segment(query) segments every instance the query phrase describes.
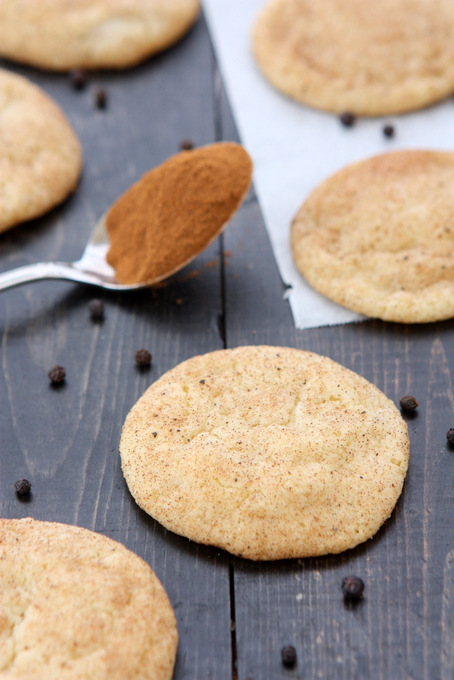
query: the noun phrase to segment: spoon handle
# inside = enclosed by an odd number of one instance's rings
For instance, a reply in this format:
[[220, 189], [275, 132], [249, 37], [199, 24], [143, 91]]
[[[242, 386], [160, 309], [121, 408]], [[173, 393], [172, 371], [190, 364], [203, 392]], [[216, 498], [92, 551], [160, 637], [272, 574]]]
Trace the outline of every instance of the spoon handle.
[[45, 263], [37, 263], [20, 267], [0, 274], [0, 291], [16, 286], [30, 282], [48, 279], [63, 279], [95, 285], [100, 285], [99, 278], [88, 273], [77, 269], [70, 263], [58, 263], [49, 262]]

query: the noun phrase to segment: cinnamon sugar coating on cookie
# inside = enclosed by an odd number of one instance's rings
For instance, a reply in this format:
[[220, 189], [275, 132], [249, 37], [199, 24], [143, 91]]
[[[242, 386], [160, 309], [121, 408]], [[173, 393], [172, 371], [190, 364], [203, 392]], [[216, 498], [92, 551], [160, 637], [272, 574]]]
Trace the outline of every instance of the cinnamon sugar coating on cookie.
[[454, 6], [451, 0], [381, 0], [374, 2], [359, 0], [269, 0], [260, 11], [254, 27], [253, 46], [256, 59], [264, 74], [274, 87], [291, 97], [307, 105], [341, 114], [347, 111], [357, 115], [388, 115], [421, 108], [452, 94], [454, 87]]
[[20, 223], [40, 216], [64, 200], [76, 187], [81, 170], [82, 160], [80, 144], [68, 120], [58, 105], [38, 87], [25, 78], [0, 68], [0, 147], [2, 151], [0, 157], [0, 233]]
[[370, 382], [323, 356], [288, 348], [258, 346], [218, 351], [189, 359], [162, 376], [142, 396], [126, 418], [120, 445], [123, 473], [137, 504], [170, 530], [199, 542], [219, 546], [230, 552], [257, 561], [338, 553], [371, 538], [391, 513], [402, 490], [409, 458], [408, 430], [396, 406]]
[[423, 323], [452, 318], [454, 314], [454, 205], [452, 199], [454, 192], [454, 153], [429, 151], [400, 151], [375, 157], [350, 165], [327, 179], [315, 189], [302, 205], [292, 224], [291, 240], [294, 259], [302, 274], [315, 289], [339, 304], [365, 315], [389, 321], [408, 323]]
[[0, 54], [10, 59], [49, 70], [64, 71], [77, 68], [96, 69], [107, 68], [120, 69], [132, 66], [172, 45], [184, 35], [196, 20], [200, 7], [199, 0], [0, 0]]
[[122, 545], [102, 535], [77, 527], [31, 519], [9, 520], [1, 519], [0, 524], [0, 675], [10, 680], [22, 678], [33, 680], [94, 680], [171, 680], [176, 656], [177, 636], [175, 616], [162, 586], [148, 565]]

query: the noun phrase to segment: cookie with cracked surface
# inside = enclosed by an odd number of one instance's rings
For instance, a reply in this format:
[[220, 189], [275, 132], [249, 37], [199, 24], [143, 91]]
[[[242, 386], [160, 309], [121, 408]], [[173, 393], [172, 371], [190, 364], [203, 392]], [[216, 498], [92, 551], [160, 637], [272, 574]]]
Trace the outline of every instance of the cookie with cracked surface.
[[381, 0], [375, 3], [359, 0], [269, 0], [258, 16], [253, 31], [253, 47], [256, 59], [266, 78], [278, 89], [290, 97], [310, 106], [341, 114], [347, 111], [357, 115], [386, 115], [419, 109], [452, 94], [454, 87], [454, 5], [450, 0]]
[[175, 617], [165, 592], [155, 574], [144, 561], [116, 541], [82, 528], [51, 522], [36, 521], [28, 518], [20, 520], [0, 519], [0, 676], [8, 679], [85, 680], [131, 680], [138, 677], [151, 680], [171, 680], [176, 655], [177, 633]]
[[180, 39], [189, 29], [195, 21], [199, 11], [199, 0], [38, 0], [3, 0], [0, 4], [0, 54], [10, 59], [45, 69], [61, 71], [77, 68], [97, 69], [102, 68], [120, 69], [132, 66], [165, 49]]
[[401, 492], [408, 464], [409, 448], [407, 428], [397, 408], [379, 389], [358, 375], [327, 358], [297, 349], [259, 346], [222, 350], [191, 358], [166, 373], [146, 391], [126, 417], [120, 444], [123, 472], [131, 492], [139, 506], [169, 529], [200, 543], [214, 545], [252, 560], [271, 560], [337, 553], [352, 547], [373, 536], [392, 511]]
[[293, 256], [298, 268], [313, 288], [337, 303], [365, 315], [389, 321], [407, 323], [423, 323], [452, 318], [454, 314], [454, 209], [452, 198], [454, 191], [454, 153], [423, 151], [400, 151], [373, 157], [346, 167], [321, 183], [303, 204], [292, 223], [291, 240]]
[[80, 144], [68, 120], [58, 105], [38, 87], [23, 77], [0, 68], [0, 146], [2, 150], [0, 158], [0, 233], [17, 224], [40, 216], [64, 200], [76, 187], [81, 170], [82, 157]]

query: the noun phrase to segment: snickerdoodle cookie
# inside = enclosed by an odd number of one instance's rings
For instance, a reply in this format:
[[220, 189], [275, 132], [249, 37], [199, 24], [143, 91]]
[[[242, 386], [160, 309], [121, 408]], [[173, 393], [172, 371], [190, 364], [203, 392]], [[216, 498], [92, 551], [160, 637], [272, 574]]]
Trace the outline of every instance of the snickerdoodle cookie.
[[0, 232], [24, 221], [40, 216], [61, 202], [75, 189], [81, 170], [81, 148], [72, 127], [58, 105], [39, 88], [26, 79], [0, 68]]
[[419, 323], [447, 319], [454, 315], [454, 153], [423, 151], [401, 151], [374, 157], [349, 166], [324, 181], [306, 200], [295, 217], [292, 225], [291, 240], [294, 259], [302, 274], [315, 289], [334, 301], [356, 312], [394, 322]]
[[194, 22], [199, 11], [199, 0], [0, 0], [0, 54], [7, 58], [46, 69], [63, 71], [74, 68], [123, 68], [131, 66], [172, 45], [186, 33]]
[[170, 530], [202, 543], [219, 546], [230, 552], [256, 561], [339, 553], [373, 536], [391, 513], [401, 492], [408, 464], [409, 448], [407, 428], [397, 408], [380, 390], [360, 376], [325, 357], [295, 349], [264, 346], [254, 346], [218, 351], [189, 359], [165, 374], [144, 393], [126, 418], [120, 444], [123, 472], [132, 494], [141, 507]]
[[146, 563], [119, 543], [88, 530], [57, 523], [31, 520], [4, 520], [0, 521], [0, 676], [5, 679], [52, 680], [126, 680], [131, 679], [168, 680], [172, 678], [178, 638], [174, 613], [160, 582]]
[[380, 0], [374, 3], [361, 0], [270, 0], [261, 11], [254, 26], [253, 43], [255, 56], [264, 74], [275, 87], [291, 97], [313, 107], [339, 113], [348, 111], [360, 115], [383, 115], [421, 108], [451, 94], [454, 89], [454, 3], [450, 0]]

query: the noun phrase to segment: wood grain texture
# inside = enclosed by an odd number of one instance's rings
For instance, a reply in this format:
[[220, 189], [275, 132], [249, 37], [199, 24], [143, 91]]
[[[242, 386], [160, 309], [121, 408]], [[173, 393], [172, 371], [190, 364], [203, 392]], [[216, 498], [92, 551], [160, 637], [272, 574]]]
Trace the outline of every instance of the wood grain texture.
[[[118, 449], [120, 431], [127, 412], [150, 383], [175, 364], [194, 354], [223, 347], [218, 325], [222, 307], [219, 243], [215, 243], [189, 266], [157, 289], [131, 294], [107, 294], [86, 287], [55, 281], [28, 285], [4, 292], [0, 297], [1, 368], [0, 373], [0, 516], [56, 520], [93, 529], [120, 541], [149, 562], [166, 588], [176, 613], [180, 637], [175, 679], [231, 678], [229, 567], [225, 554], [169, 534], [136, 506], [123, 480]], [[15, 228], [0, 238], [0, 270], [36, 261], [78, 259], [91, 230], [108, 205], [144, 172], [178, 151], [181, 139], [189, 138], [197, 145], [214, 142], [215, 128], [212, 51], [202, 17], [192, 32], [173, 49], [139, 67], [122, 73], [97, 73], [90, 76], [85, 90], [76, 93], [66, 75], [57, 76], [15, 67], [56, 98], [73, 123], [84, 149], [84, 172], [78, 191], [70, 200], [44, 218]], [[67, 378], [63, 387], [51, 389], [46, 372], [56, 363], [66, 366]], [[90, 321], [87, 305], [95, 296], [104, 299], [105, 319], [102, 324]], [[32, 480], [31, 500], [22, 503], [14, 493], [14, 481], [22, 476]], [[153, 353], [153, 364], [149, 371], [137, 370], [133, 353], [143, 346]], [[99, 87], [106, 91], [109, 102], [105, 111], [96, 110], [93, 99]]]
[[[407, 419], [411, 444], [410, 468], [402, 495], [391, 517], [372, 540], [339, 556], [258, 564], [233, 559], [238, 680], [264, 680], [282, 678], [334, 680], [424, 680], [453, 678], [454, 628], [453, 562], [454, 452], [446, 445], [446, 431], [454, 425], [454, 321], [412, 327], [375, 321], [296, 332], [291, 320], [289, 307], [283, 297], [285, 289], [277, 271], [257, 204], [253, 196], [223, 237], [227, 255], [225, 267], [225, 327], [228, 346], [262, 343], [298, 347], [324, 354], [363, 375], [387, 394], [397, 405], [403, 395], [412, 394], [420, 401], [416, 417]], [[346, 607], [341, 594], [341, 580], [347, 573], [361, 575], [366, 585], [364, 601], [358, 607]], [[294, 644], [298, 655], [297, 667], [291, 671], [284, 668], [279, 657], [282, 645]], [[229, 137], [234, 126], [225, 99], [221, 107], [223, 132]]]
[[[253, 190], [219, 241], [178, 275], [156, 290], [124, 295], [102, 293], [107, 313], [102, 324], [90, 322], [86, 303], [100, 293], [86, 287], [56, 281], [24, 286], [0, 294], [0, 515], [64, 521], [94, 529], [120, 541], [148, 561], [163, 582], [176, 612], [181, 639], [174, 680], [263, 680], [279, 678], [338, 680], [448, 680], [453, 677], [454, 619], [454, 452], [446, 445], [446, 431], [454, 425], [454, 322], [414, 327], [374, 322], [296, 332]], [[394, 401], [411, 392], [420, 402], [417, 417], [408, 420], [411, 443], [410, 471], [396, 510], [373, 540], [337, 557], [255, 564], [169, 534], [135, 505], [123, 481], [117, 447], [123, 420], [131, 406], [152, 380], [191, 355], [219, 348], [261, 343], [299, 347], [327, 355], [371, 380]], [[78, 258], [94, 223], [113, 199], [148, 169], [178, 150], [180, 139], [190, 138], [197, 144], [238, 139], [202, 18], [192, 32], [176, 48], [125, 74], [94, 73], [83, 93], [72, 90], [67, 77], [14, 68], [44, 87], [63, 106], [84, 145], [85, 169], [77, 194], [47, 216], [0, 236], [0, 271], [35, 261]], [[366, 582], [365, 600], [357, 607], [344, 606], [340, 583], [346, 573], [358, 573]], [[61, 389], [50, 389], [46, 371], [57, 362], [67, 368], [67, 382]], [[32, 499], [23, 503], [14, 495], [13, 482], [24, 475], [33, 481]], [[148, 372], [137, 371], [132, 355], [141, 346], [153, 352], [153, 366]], [[280, 648], [294, 643], [298, 654], [297, 668], [288, 671], [281, 666]], [[108, 92], [107, 111], [94, 110], [93, 97], [98, 86]], [[235, 616], [233, 670], [230, 622], [231, 612]]]

